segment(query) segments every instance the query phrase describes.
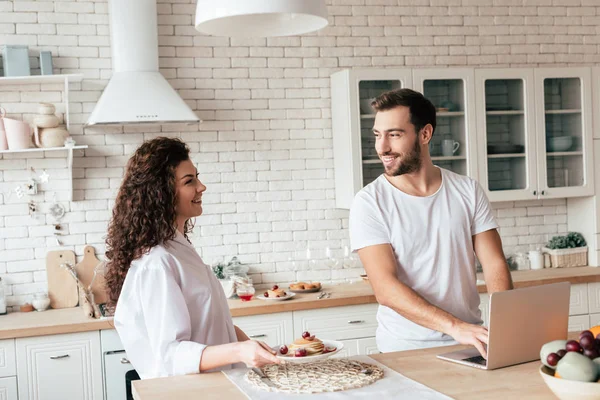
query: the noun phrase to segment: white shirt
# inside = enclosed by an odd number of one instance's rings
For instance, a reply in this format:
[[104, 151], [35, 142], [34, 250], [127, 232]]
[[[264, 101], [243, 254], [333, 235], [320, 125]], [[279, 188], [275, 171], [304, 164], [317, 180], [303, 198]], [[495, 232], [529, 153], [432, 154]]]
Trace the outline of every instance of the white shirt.
[[[479, 184], [472, 179], [440, 168], [442, 179], [441, 187], [433, 195], [422, 197], [409, 195], [396, 188], [382, 175], [358, 192], [351, 207], [349, 225], [351, 244], [354, 251], [368, 246], [391, 243], [397, 262], [397, 278], [433, 305], [450, 313], [461, 320], [474, 324], [482, 324], [479, 306], [479, 297], [476, 286], [476, 268], [472, 236], [497, 227], [487, 199]], [[457, 344], [450, 336], [419, 325], [402, 316], [390, 308], [380, 305], [378, 311], [377, 345], [380, 351], [385, 352]]]
[[[114, 323], [129, 359], [142, 379], [197, 373], [205, 346], [236, 342], [237, 338], [223, 289], [210, 268], [202, 260], [194, 248], [179, 231], [175, 239], [154, 247], [139, 259], [133, 261], [125, 279], [115, 312]], [[218, 369], [230, 369], [230, 365]]]

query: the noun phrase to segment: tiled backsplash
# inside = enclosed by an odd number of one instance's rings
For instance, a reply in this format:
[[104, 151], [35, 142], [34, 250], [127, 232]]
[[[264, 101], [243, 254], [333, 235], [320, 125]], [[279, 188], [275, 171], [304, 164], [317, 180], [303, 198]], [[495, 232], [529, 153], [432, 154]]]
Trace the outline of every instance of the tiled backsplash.
[[[194, 30], [195, 0], [158, 0], [158, 15], [161, 71], [205, 122], [198, 125], [158, 125], [82, 128], [111, 73], [107, 3], [103, 1], [20, 1], [0, 1], [0, 43], [27, 44], [32, 56], [41, 50], [52, 50], [55, 73], [83, 73], [86, 79], [70, 93], [73, 138], [90, 148], [76, 155], [74, 166], [75, 202], [67, 202], [66, 161], [62, 154], [5, 155], [0, 160], [0, 274], [5, 277], [11, 306], [30, 300], [32, 294], [46, 289], [45, 253], [58, 248], [53, 235], [54, 221], [46, 212], [56, 199], [68, 210], [62, 221], [64, 249], [73, 249], [80, 257], [85, 244], [93, 244], [100, 255], [112, 204], [128, 157], [142, 141], [159, 135], [179, 136], [189, 144], [207, 190], [205, 198], [206, 215], [198, 219], [193, 241], [208, 264], [235, 255], [250, 266], [255, 282], [281, 282], [299, 279], [338, 281], [357, 279], [362, 268], [333, 268], [321, 262], [309, 273], [301, 261], [309, 245], [316, 257], [323, 257], [326, 245], [340, 258], [348, 239], [348, 212], [334, 208], [329, 75], [340, 68], [414, 66], [432, 67], [479, 66], [503, 67], [589, 65], [600, 62], [598, 25], [600, 21], [600, 8], [595, 0], [567, 1], [545, 0], [512, 1], [486, 0], [329, 0], [330, 26], [316, 34], [298, 37], [248, 39], [202, 36]], [[538, 247], [551, 236], [568, 230], [565, 199], [494, 204], [507, 254]], [[39, 102], [61, 102], [60, 85], [0, 87], [0, 103], [13, 116], [31, 119]], [[32, 197], [41, 211], [38, 220], [28, 216], [27, 196], [18, 199], [13, 189], [45, 169], [50, 175], [49, 183], [40, 185], [40, 194]], [[33, 69], [37, 68], [36, 58], [31, 59]]]

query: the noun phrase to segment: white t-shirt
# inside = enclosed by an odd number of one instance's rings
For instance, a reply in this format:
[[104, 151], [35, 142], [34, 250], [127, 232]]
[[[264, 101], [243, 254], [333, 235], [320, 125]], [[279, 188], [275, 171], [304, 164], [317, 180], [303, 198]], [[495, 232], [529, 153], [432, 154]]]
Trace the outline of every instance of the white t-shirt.
[[[126, 277], [115, 312], [114, 323], [128, 357], [142, 379], [197, 373], [203, 351], [208, 346], [236, 342], [237, 338], [225, 295], [221, 286], [210, 268], [202, 260], [194, 248], [178, 231], [175, 239], [154, 247], [139, 259], [133, 261]], [[230, 365], [218, 369], [231, 369]]]
[[[479, 297], [476, 286], [476, 268], [472, 236], [497, 227], [486, 196], [478, 183], [472, 179], [440, 168], [442, 179], [441, 187], [432, 195], [425, 197], [412, 196], [396, 188], [382, 175], [357, 193], [350, 210], [349, 231], [353, 251], [369, 246], [381, 244], [391, 244], [397, 261], [397, 278], [433, 305], [450, 313], [463, 321], [474, 324], [482, 324], [479, 306]], [[380, 351], [386, 352], [457, 344], [450, 336], [419, 325], [405, 318], [390, 308], [380, 305], [378, 312], [377, 344]]]

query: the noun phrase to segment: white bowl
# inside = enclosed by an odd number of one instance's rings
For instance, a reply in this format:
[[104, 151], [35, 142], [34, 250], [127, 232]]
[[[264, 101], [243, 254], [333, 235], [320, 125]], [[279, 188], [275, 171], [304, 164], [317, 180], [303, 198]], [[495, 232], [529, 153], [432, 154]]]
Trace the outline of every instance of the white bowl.
[[569, 150], [573, 144], [573, 136], [559, 136], [561, 137], [547, 138], [547, 150], [556, 152], [565, 151]]
[[337, 349], [328, 353], [308, 356], [302, 357], [295, 357], [289, 353], [285, 355], [281, 354], [279, 350], [282, 345], [271, 348], [277, 352], [276, 357], [287, 362], [300, 363], [308, 363], [326, 359], [334, 355], [343, 349], [344, 345], [342, 342], [331, 340], [322, 340], [322, 341], [326, 348], [331, 348], [335, 347]]
[[375, 99], [371, 98], [368, 98], [364, 99], [360, 99], [360, 102], [359, 100], [361, 114], [372, 114], [375, 112], [374, 111], [371, 106], [371, 102]]
[[563, 379], [554, 377], [554, 370], [542, 365], [539, 370], [541, 376], [546, 384], [555, 395], [561, 400], [600, 400], [600, 383], [594, 382], [583, 382]]

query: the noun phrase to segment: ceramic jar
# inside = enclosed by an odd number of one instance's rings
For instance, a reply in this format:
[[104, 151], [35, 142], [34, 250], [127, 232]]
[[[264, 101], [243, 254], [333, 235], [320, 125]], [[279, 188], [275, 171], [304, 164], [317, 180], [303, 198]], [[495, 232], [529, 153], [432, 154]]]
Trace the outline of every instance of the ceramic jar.
[[50, 300], [46, 293], [39, 293], [34, 295], [34, 298], [32, 302], [33, 307], [38, 311], [43, 311], [47, 310], [50, 305]]

